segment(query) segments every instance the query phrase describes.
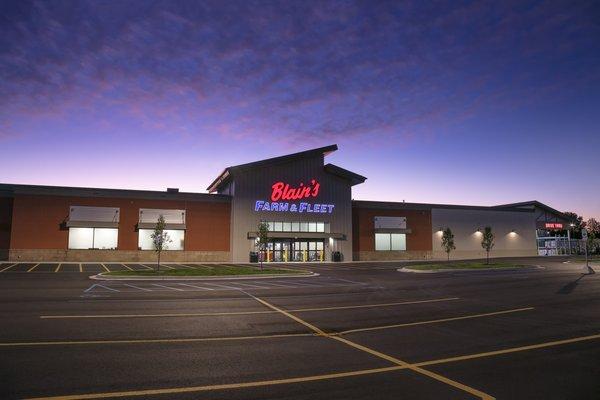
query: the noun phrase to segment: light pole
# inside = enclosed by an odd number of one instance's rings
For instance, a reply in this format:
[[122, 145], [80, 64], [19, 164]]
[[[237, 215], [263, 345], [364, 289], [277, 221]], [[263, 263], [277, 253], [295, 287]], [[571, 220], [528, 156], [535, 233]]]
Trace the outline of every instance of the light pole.
[[568, 232], [569, 251], [569, 255], [572, 255], [571, 235], [571, 230], [575, 225], [574, 223], [570, 223], [569, 226], [570, 226], [567, 232]]

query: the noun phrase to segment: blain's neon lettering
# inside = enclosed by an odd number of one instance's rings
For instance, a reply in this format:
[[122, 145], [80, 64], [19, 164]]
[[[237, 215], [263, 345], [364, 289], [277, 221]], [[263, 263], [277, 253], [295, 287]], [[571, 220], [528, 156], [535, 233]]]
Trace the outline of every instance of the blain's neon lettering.
[[302, 181], [297, 188], [292, 187], [288, 184], [281, 181], [277, 182], [272, 185], [271, 200], [272, 202], [276, 202], [280, 200], [297, 200], [305, 198], [317, 197], [319, 192], [320, 186], [319, 182], [312, 178], [309, 185], [305, 185]]

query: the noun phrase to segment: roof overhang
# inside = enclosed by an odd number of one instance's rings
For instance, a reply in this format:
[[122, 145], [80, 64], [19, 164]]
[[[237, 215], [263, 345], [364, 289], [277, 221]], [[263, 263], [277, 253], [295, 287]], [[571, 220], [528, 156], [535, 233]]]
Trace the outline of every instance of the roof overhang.
[[324, 157], [338, 149], [337, 144], [331, 145], [299, 152], [277, 157], [256, 161], [254, 162], [227, 167], [209, 186], [207, 190], [211, 193], [217, 192], [222, 185], [237, 171], [259, 167], [279, 164], [295, 160], [309, 157], [322, 156]]

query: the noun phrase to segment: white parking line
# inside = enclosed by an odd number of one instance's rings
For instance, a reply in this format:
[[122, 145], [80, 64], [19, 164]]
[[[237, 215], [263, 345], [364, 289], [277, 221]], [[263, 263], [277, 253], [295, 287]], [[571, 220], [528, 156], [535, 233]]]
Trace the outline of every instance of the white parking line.
[[216, 289], [205, 287], [197, 286], [189, 284], [183, 283], [178, 283], [178, 285], [181, 285], [195, 288], [199, 289], [212, 291]]
[[32, 266], [32, 267], [27, 270], [27, 272], [32, 272], [36, 267], [40, 265], [39, 263]]
[[247, 286], [247, 287], [263, 289], [271, 289], [267, 286], [261, 286], [252, 284], [237, 282], [236, 285]]
[[98, 283], [94, 283], [94, 284], [85, 290], [83, 291], [87, 293], [88, 292], [95, 288], [97, 286], [98, 286], [107, 290], [110, 290], [114, 292], [120, 292], [120, 290], [114, 289], [110, 287], [102, 285]]
[[213, 286], [217, 286], [223, 288], [231, 290], [241, 290], [241, 288], [237, 287], [228, 286], [214, 283], [204, 283]]
[[136, 289], [138, 289], [144, 291], [152, 291], [151, 289], [147, 289], [147, 288], [140, 287], [133, 285], [125, 283], [123, 285]]
[[334, 278], [336, 279], [340, 281], [341, 281], [354, 284], [362, 285], [365, 283], [353, 281], [341, 278]]
[[268, 284], [271, 285], [280, 287], [293, 288], [297, 288], [297, 286], [284, 285], [282, 284], [274, 283], [273, 281], [269, 281]]
[[157, 286], [177, 291], [184, 291], [184, 289], [175, 288], [159, 284], [152, 284], [153, 286]]
[[131, 271], [132, 271], [134, 270], [125, 264], [121, 264], [123, 263], [119, 264]]
[[10, 266], [3, 268], [1, 271], [0, 269], [0, 273], [5, 271], [13, 267], [14, 266], [18, 265], [18, 263], [13, 263], [15, 264], [9, 265]]

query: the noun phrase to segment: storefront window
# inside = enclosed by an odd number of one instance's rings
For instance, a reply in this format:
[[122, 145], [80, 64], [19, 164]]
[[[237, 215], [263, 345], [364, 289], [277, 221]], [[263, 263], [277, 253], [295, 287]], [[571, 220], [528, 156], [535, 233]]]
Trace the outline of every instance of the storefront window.
[[[185, 230], [169, 230], [165, 229], [164, 231], [168, 234], [169, 238], [171, 241], [165, 245], [164, 250], [184, 250], [184, 244]], [[141, 250], [154, 250], [154, 246], [153, 241], [151, 236], [154, 231], [151, 229], [140, 229], [139, 231], [138, 248]]]
[[387, 251], [391, 250], [398, 251], [402, 251], [406, 250], [406, 235], [397, 233], [375, 233], [375, 251]]
[[116, 249], [118, 242], [118, 229], [114, 228], [79, 228], [73, 227], [69, 229], [68, 249]]
[[322, 233], [329, 232], [329, 222], [294, 222], [270, 221], [272, 222], [265, 222], [268, 224], [270, 232], [313, 232]]

